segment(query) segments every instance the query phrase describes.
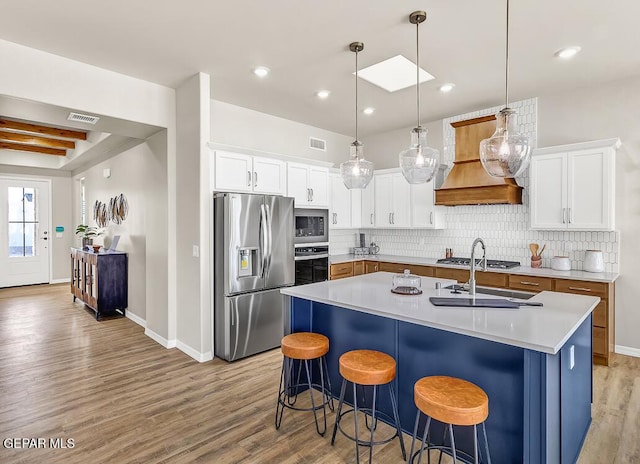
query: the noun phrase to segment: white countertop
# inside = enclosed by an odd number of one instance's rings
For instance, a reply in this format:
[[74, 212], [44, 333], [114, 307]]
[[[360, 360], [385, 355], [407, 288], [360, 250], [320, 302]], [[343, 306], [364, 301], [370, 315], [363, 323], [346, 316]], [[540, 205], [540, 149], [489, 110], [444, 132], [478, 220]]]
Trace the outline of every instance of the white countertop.
[[[619, 277], [619, 273], [595, 273], [577, 270], [563, 271], [558, 271], [548, 268], [533, 268], [523, 265], [508, 269], [487, 269], [491, 272], [565, 279], [612, 283]], [[422, 265], [458, 269], [469, 269], [469, 266], [462, 266], [442, 264], [437, 264], [437, 259], [429, 258], [378, 254], [374, 255], [359, 256], [357, 257], [352, 254], [344, 254], [340, 255], [331, 255], [329, 259], [329, 264], [334, 264], [346, 262], [367, 260], [372, 261], [380, 261], [404, 264]]]
[[[390, 293], [393, 273], [378, 272], [353, 277], [281, 289], [282, 294], [350, 309], [474, 337], [555, 355], [573, 333], [595, 308], [600, 299], [595, 297], [544, 291], [529, 300], [543, 302], [543, 307], [524, 307], [516, 309], [437, 307], [432, 305], [428, 298], [433, 296], [469, 298], [467, 293], [456, 295], [445, 289], [435, 290], [435, 282], [442, 282], [442, 288], [456, 281], [427, 277], [422, 277], [422, 295], [407, 296]], [[477, 298], [500, 298], [494, 296], [477, 294]]]

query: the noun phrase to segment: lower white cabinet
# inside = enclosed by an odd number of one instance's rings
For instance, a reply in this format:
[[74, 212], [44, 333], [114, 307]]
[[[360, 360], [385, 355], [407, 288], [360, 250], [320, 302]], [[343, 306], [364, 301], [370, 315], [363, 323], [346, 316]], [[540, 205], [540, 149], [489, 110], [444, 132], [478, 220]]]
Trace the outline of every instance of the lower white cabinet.
[[615, 151], [620, 145], [619, 138], [599, 141], [589, 142], [538, 149], [533, 154], [530, 167], [530, 210], [531, 228], [541, 230], [615, 230]]

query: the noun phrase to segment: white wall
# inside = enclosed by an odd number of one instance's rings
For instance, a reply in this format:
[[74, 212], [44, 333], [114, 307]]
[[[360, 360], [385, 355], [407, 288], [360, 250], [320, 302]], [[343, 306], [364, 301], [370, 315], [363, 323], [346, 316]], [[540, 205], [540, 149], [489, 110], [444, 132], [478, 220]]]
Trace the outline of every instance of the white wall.
[[[339, 164], [349, 158], [349, 148], [354, 138], [297, 122], [211, 99], [211, 141], [222, 144], [291, 156], [335, 163]], [[309, 137], [319, 138], [326, 141], [327, 152], [320, 151], [309, 148]]]
[[[52, 206], [51, 217], [52, 230], [49, 232], [51, 237], [51, 269], [50, 282], [56, 282], [69, 281], [70, 277], [69, 250], [73, 243], [75, 227], [70, 206], [72, 201], [72, 181], [70, 172], [45, 169], [0, 165], [0, 176], [21, 177], [47, 179], [51, 181], [51, 202]], [[58, 238], [54, 232], [56, 226], [64, 226], [63, 238]]]

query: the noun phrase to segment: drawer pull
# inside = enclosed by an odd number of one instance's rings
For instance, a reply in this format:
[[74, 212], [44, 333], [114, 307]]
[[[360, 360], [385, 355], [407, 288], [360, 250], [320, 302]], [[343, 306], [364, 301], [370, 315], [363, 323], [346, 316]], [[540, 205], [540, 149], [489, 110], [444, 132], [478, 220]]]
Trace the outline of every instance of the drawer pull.
[[582, 291], [589, 292], [592, 290], [589, 288], [579, 287], [575, 287], [569, 286], [568, 288], [569, 290]]
[[538, 286], [541, 284], [534, 282], [524, 281], [520, 281], [520, 284], [534, 286]]

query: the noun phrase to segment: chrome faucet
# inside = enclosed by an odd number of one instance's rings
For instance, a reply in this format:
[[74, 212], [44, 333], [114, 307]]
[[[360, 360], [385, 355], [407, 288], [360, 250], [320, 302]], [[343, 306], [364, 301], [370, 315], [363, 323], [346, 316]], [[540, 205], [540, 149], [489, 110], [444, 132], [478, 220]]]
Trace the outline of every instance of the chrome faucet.
[[469, 288], [469, 295], [476, 295], [476, 285], [475, 274], [476, 266], [474, 252], [475, 254], [475, 248], [478, 243], [480, 243], [482, 248], [483, 254], [480, 264], [482, 264], [482, 270], [486, 272], [487, 266], [486, 253], [486, 249], [484, 241], [480, 238], [476, 238], [473, 243], [471, 249], [470, 271]]

